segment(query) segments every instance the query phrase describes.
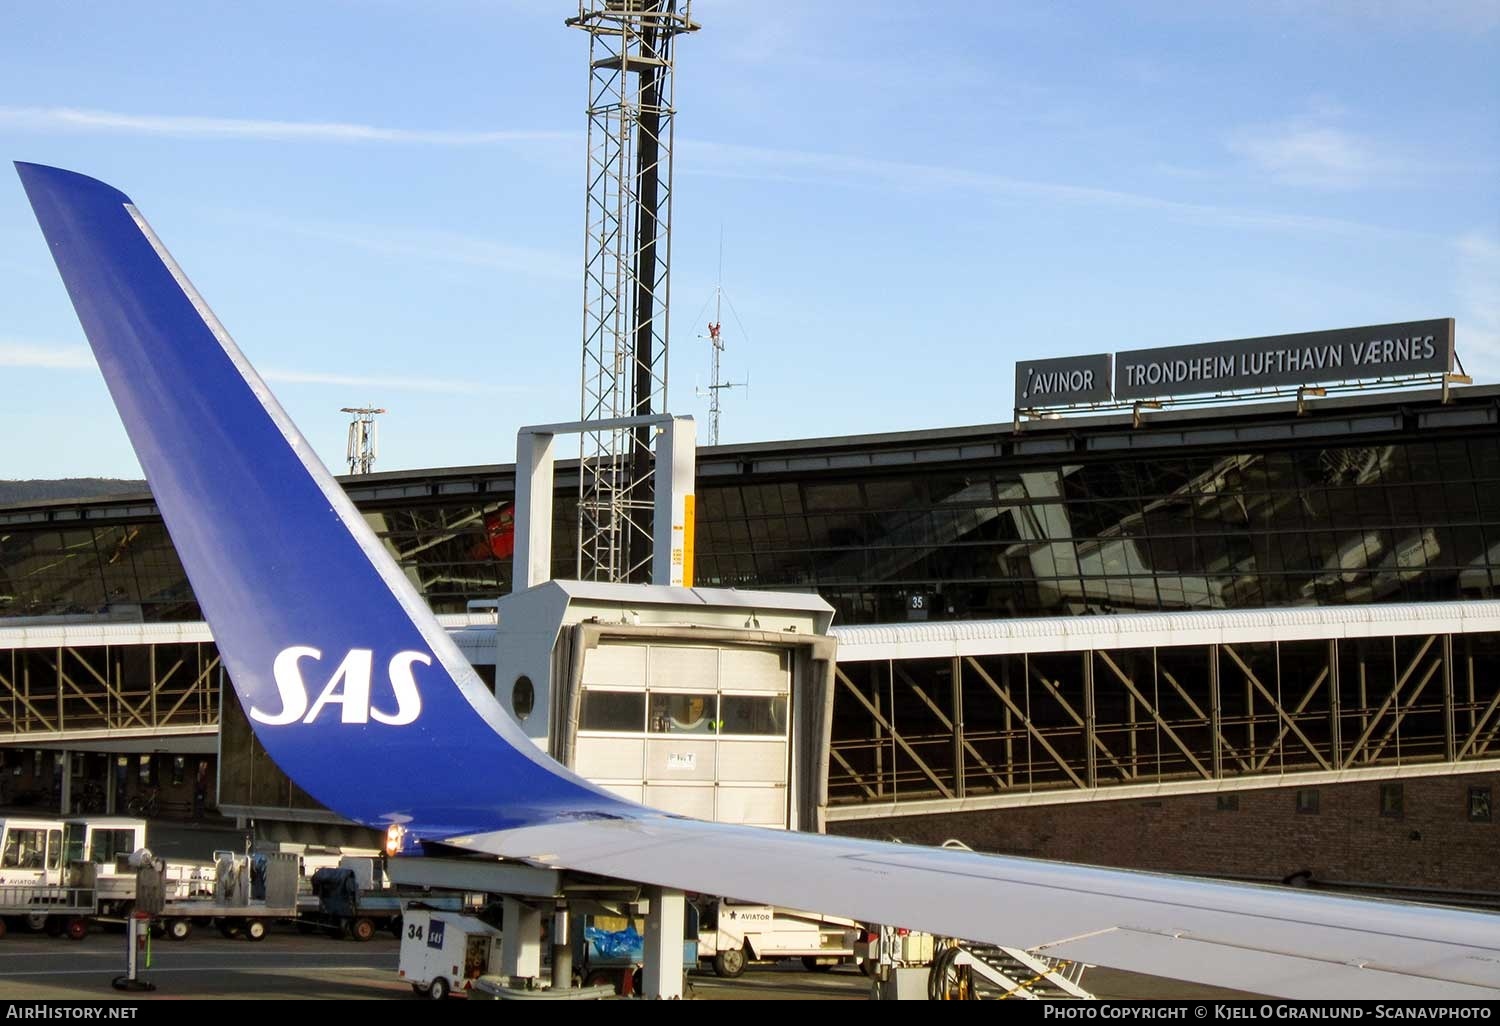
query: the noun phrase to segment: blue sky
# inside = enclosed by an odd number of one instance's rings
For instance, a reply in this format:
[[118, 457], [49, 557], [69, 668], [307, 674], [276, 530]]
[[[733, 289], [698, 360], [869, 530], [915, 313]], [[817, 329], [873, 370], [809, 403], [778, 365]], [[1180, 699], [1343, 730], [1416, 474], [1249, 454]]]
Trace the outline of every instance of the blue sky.
[[[695, 0], [701, 31], [679, 43], [671, 407], [706, 420], [707, 345], [696, 313], [712, 298], [723, 232], [728, 378], [752, 384], [725, 397], [723, 439], [737, 442], [1009, 421], [1014, 360], [1442, 316], [1457, 317], [1459, 355], [1480, 381], [1500, 380], [1500, 0], [1197, 3]], [[0, 150], [6, 158], [57, 164], [103, 178], [130, 194], [327, 463], [341, 470], [347, 405], [383, 405], [381, 469], [510, 462], [517, 426], [579, 415], [587, 37], [562, 23], [578, 9], [570, 0], [311, 0], [234, 5], [101, 2], [7, 5], [0, 14]], [[0, 184], [0, 478], [138, 474], [137, 466], [15, 177]]]

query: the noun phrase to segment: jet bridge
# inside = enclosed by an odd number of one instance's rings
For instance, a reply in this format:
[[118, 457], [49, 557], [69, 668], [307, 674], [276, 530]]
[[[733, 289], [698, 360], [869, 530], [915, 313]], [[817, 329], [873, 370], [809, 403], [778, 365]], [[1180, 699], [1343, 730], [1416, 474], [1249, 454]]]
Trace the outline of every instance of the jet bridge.
[[[622, 425], [659, 427], [655, 560], [650, 585], [550, 579], [554, 436], [583, 429], [581, 423], [522, 428], [518, 442], [515, 579], [525, 589], [496, 601], [494, 697], [538, 746], [582, 775], [623, 797], [667, 811], [714, 821], [821, 832], [826, 810], [836, 641], [828, 635], [834, 610], [819, 596], [692, 587], [692, 488], [695, 452], [690, 418], [624, 418]], [[489, 858], [392, 858], [391, 877], [402, 884], [442, 887], [461, 881], [464, 888], [505, 896], [506, 915], [501, 957], [506, 975], [528, 981], [540, 974], [543, 922], [552, 923], [553, 977], [564, 987], [571, 972], [570, 915], [588, 907], [647, 916], [645, 986], [647, 996], [680, 997], [683, 892], [589, 878]]]
[[525, 731], [552, 756], [618, 795], [669, 811], [711, 820], [820, 831], [826, 799], [835, 642], [827, 635], [832, 609], [815, 596], [552, 580], [499, 601], [496, 646], [496, 695]]

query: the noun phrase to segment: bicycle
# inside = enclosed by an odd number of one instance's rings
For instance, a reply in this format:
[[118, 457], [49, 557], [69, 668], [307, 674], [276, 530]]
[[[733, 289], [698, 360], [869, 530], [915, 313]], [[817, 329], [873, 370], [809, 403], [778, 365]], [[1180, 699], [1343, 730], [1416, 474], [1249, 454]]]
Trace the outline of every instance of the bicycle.
[[160, 812], [160, 792], [158, 787], [152, 787], [131, 797], [127, 802], [127, 811], [131, 815], [143, 818], [153, 818]]
[[106, 806], [106, 797], [103, 788], [96, 784], [90, 783], [85, 786], [75, 798], [75, 811], [84, 814], [102, 812]]

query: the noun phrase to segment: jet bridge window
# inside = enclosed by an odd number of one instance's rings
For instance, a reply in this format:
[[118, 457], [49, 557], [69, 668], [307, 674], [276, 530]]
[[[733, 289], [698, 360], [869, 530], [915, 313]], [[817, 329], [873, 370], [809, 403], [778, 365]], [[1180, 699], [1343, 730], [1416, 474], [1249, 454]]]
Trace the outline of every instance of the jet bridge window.
[[629, 692], [587, 689], [582, 693], [579, 729], [587, 731], [604, 731], [642, 733], [645, 725], [646, 695], [638, 691]]
[[652, 734], [715, 734], [718, 727], [718, 695], [712, 692], [699, 692], [685, 693], [652, 691], [650, 698], [650, 715], [648, 729]]
[[787, 732], [787, 716], [788, 698], [787, 694], [769, 695], [726, 695], [722, 696], [720, 728], [720, 733], [734, 735], [747, 735], [784, 737]]

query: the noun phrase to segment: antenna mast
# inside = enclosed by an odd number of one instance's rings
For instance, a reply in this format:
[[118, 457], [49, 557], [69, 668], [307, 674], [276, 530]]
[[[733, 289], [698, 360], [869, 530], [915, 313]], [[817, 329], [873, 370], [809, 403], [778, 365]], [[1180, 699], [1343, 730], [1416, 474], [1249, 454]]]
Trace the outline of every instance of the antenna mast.
[[721, 375], [721, 357], [726, 347], [722, 334], [722, 302], [725, 297], [723, 287], [723, 236], [721, 231], [719, 253], [719, 273], [714, 295], [714, 318], [708, 325], [708, 338], [712, 346], [711, 383], [706, 392], [697, 389], [698, 398], [708, 397], [710, 401], [710, 430], [709, 445], [718, 445], [720, 440], [721, 392], [736, 387], [748, 387], [748, 382], [723, 382]]
[[[690, 18], [689, 0], [580, 0], [578, 16], [567, 21], [590, 35], [590, 70], [581, 420], [588, 422], [665, 413], [667, 392], [670, 229], [673, 133], [673, 42], [678, 35], [698, 30]], [[578, 579], [624, 582], [646, 580], [652, 555], [654, 488], [651, 427], [586, 429], [581, 435], [578, 550]]]
[[347, 456], [350, 475], [370, 474], [378, 455], [378, 425], [374, 417], [387, 412], [384, 408], [341, 408], [341, 412], [353, 414], [348, 431]]

